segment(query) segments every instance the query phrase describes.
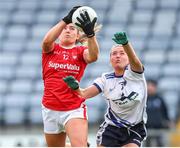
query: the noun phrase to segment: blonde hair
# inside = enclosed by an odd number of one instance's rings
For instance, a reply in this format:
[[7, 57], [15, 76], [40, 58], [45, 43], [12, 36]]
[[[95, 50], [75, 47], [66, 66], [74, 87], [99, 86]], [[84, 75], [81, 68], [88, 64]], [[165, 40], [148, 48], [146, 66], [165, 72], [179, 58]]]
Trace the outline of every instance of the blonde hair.
[[112, 49], [119, 47], [124, 47], [120, 44], [115, 44], [111, 47], [110, 51], [110, 55], [111, 55]]
[[120, 44], [115, 44], [110, 48], [112, 49], [118, 47], [124, 47]]
[[[83, 45], [87, 45], [87, 36], [84, 32], [80, 31], [79, 32], [80, 36], [78, 40], [76, 41], [79, 42]], [[100, 31], [102, 27], [102, 24], [99, 24], [94, 27], [94, 32], [96, 33]]]

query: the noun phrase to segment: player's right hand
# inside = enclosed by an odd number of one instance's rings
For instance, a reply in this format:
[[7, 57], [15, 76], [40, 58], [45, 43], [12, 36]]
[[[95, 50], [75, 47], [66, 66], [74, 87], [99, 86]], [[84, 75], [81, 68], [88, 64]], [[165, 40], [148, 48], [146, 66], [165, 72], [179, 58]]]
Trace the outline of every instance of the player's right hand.
[[73, 14], [76, 10], [77, 9], [80, 7], [83, 7], [81, 6], [76, 6], [74, 7], [70, 10], [70, 11], [62, 20], [67, 24], [72, 23], [72, 16]]
[[64, 80], [64, 81], [71, 89], [76, 90], [79, 88], [79, 82], [72, 76], [68, 76], [62, 79]]

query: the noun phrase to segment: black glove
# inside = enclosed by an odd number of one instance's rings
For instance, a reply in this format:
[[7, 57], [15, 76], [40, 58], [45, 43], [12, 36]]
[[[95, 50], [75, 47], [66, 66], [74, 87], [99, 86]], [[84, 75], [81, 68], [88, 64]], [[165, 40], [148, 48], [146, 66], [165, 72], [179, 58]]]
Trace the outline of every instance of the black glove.
[[93, 37], [95, 35], [94, 28], [95, 24], [97, 20], [97, 17], [96, 17], [91, 21], [88, 13], [87, 12], [86, 10], [84, 14], [82, 13], [80, 13], [81, 19], [78, 17], [77, 16], [77, 20], [81, 23], [80, 24], [76, 23], [75, 24], [81, 28], [82, 28], [82, 29], [87, 36], [89, 38]]
[[62, 79], [64, 80], [64, 81], [71, 89], [76, 90], [79, 88], [79, 82], [72, 76], [68, 76]]
[[75, 11], [80, 7], [83, 7], [81, 6], [76, 6], [74, 7], [70, 10], [70, 11], [67, 16], [65, 16], [62, 20], [67, 24], [72, 23], [72, 16]]

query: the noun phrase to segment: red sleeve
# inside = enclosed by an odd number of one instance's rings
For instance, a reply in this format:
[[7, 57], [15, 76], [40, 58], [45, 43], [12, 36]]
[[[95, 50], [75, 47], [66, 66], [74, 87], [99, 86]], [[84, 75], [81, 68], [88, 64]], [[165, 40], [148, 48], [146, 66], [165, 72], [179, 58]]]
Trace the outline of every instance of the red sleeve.
[[53, 49], [51, 51], [47, 53], [43, 52], [44, 50], [43, 48], [42, 50], [42, 54], [46, 54], [44, 55], [49, 54], [50, 54], [54, 52], [54, 51], [58, 49], [59, 45], [56, 43], [54, 43]]
[[79, 48], [78, 47], [79, 51], [80, 58], [81, 56], [82, 58], [83, 59], [80, 59], [86, 63], [85, 59], [84, 61], [84, 55], [83, 57], [84, 51], [85, 50], [88, 48], [85, 46], [78, 46]]

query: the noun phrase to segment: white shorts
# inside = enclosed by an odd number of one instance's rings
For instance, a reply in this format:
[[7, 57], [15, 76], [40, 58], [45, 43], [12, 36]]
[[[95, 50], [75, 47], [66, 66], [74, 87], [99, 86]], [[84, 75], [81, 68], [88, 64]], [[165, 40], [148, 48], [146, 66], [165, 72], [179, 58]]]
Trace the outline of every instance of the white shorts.
[[82, 104], [81, 107], [78, 108], [74, 110], [66, 111], [55, 111], [47, 108], [42, 105], [42, 112], [44, 128], [44, 133], [51, 134], [57, 134], [63, 132], [65, 132], [65, 125], [70, 119], [75, 118], [80, 118], [87, 119], [87, 108], [85, 104]]

